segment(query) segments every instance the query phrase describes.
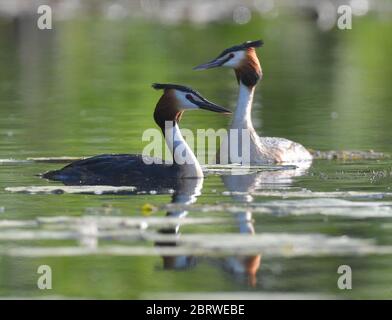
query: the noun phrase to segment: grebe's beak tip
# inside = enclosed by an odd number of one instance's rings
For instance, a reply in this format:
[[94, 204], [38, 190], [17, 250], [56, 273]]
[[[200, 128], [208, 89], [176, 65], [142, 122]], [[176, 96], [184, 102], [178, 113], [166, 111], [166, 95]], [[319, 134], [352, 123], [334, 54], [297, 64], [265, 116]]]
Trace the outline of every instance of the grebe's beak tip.
[[225, 108], [215, 104], [208, 101], [203, 101], [202, 103], [198, 103], [199, 108], [202, 109], [214, 112], [225, 114], [231, 114], [233, 113], [229, 110]]
[[202, 64], [197, 66], [196, 66], [191, 69], [197, 71], [201, 70], [205, 70], [208, 69], [208, 65], [207, 67], [206, 64]]
[[193, 70], [204, 70], [213, 68], [221, 66], [221, 61], [217, 59], [216, 59], [209, 62], [202, 64], [199, 65], [193, 68]]

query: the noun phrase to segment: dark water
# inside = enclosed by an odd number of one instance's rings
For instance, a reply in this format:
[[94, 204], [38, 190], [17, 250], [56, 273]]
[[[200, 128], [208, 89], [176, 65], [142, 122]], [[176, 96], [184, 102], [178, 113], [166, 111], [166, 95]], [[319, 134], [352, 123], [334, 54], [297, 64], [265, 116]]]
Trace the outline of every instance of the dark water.
[[[197, 202], [187, 207], [165, 208], [172, 200], [173, 194], [34, 194], [9, 192], [5, 187], [53, 186], [57, 184], [41, 180], [35, 174], [62, 166], [54, 163], [1, 161], [0, 166], [0, 297], [31, 297], [50, 296], [112, 298], [187, 297], [270, 297], [285, 295], [366, 298], [392, 298], [392, 292], [390, 236], [392, 211], [391, 189], [392, 161], [386, 160], [336, 161], [317, 160], [304, 175], [287, 172], [261, 173], [242, 178], [210, 174], [204, 180]], [[310, 21], [301, 17], [291, 16], [277, 19], [255, 19], [243, 26], [221, 23], [198, 26], [188, 24], [164, 25], [142, 20], [112, 21], [93, 19], [58, 22], [53, 31], [36, 31], [29, 19], [0, 23], [0, 158], [23, 160], [33, 157], [87, 156], [104, 153], [140, 153], [145, 143], [140, 140], [144, 129], [155, 126], [151, 115], [160, 93], [150, 89], [151, 82], [172, 82], [190, 85], [214, 102], [233, 108], [236, 102], [237, 84], [231, 70], [191, 71], [192, 67], [217, 55], [222, 49], [245, 40], [263, 38], [266, 45], [258, 51], [265, 75], [256, 92], [253, 118], [259, 134], [287, 137], [315, 150], [375, 150], [391, 154], [392, 101], [392, 23], [369, 17], [356, 19], [353, 30], [322, 32]], [[200, 112], [184, 115], [182, 128], [223, 128], [231, 119]], [[53, 290], [37, 290], [37, 267], [42, 264], [49, 265], [53, 273]], [[353, 290], [341, 291], [337, 286], [339, 265], [350, 265], [353, 273]], [[178, 245], [174, 246], [176, 223], [166, 226], [166, 212], [182, 221]], [[150, 224], [132, 225], [100, 218], [128, 218], [131, 224], [141, 217]], [[185, 193], [189, 198], [196, 186], [184, 186]], [[362, 192], [360, 197], [342, 192]], [[49, 220], [61, 216], [66, 220]]]

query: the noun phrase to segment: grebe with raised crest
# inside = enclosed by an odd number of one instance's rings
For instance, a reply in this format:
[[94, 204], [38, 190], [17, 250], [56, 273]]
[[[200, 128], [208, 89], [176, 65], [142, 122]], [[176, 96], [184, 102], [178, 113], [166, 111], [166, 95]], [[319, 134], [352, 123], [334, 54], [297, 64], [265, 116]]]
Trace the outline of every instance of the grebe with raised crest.
[[[171, 185], [173, 180], [184, 178], [203, 178], [203, 171], [195, 155], [185, 140], [178, 125], [184, 111], [201, 109], [230, 115], [230, 111], [207, 100], [199, 93], [186, 86], [171, 84], [156, 84], [152, 85], [154, 89], [163, 89], [164, 91], [157, 104], [154, 113], [154, 120], [161, 129], [167, 145], [173, 154], [173, 163], [169, 164], [160, 159], [138, 154], [104, 154], [73, 162], [59, 170], [50, 171], [40, 175], [44, 178], [59, 181], [69, 185], [139, 185], [143, 186], [148, 185], [155, 187], [160, 184], [166, 184]], [[177, 163], [174, 155], [178, 147], [183, 158], [183, 164]]]
[[[195, 67], [194, 70], [202, 70], [219, 67], [226, 67], [234, 69], [239, 85], [239, 94], [236, 108], [234, 114], [230, 129], [247, 130], [250, 138], [249, 163], [246, 164], [286, 163], [293, 163], [312, 160], [312, 155], [300, 144], [284, 138], [266, 137], [259, 137], [256, 132], [253, 126], [251, 116], [251, 112], [255, 88], [258, 82], [262, 77], [262, 71], [259, 60], [257, 56], [255, 48], [261, 47], [263, 43], [262, 39], [255, 41], [249, 41], [229, 48], [223, 51], [218, 57], [207, 63]], [[235, 148], [241, 150], [241, 142], [234, 145], [229, 141], [228, 148]]]

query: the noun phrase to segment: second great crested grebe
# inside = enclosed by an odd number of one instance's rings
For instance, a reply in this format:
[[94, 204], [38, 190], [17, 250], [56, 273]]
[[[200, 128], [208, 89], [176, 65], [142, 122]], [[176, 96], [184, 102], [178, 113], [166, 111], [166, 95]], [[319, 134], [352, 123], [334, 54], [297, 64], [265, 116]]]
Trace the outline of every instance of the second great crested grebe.
[[[284, 138], [266, 137], [259, 137], [256, 132], [253, 126], [251, 116], [251, 112], [255, 88], [262, 75], [262, 71], [259, 60], [257, 56], [255, 48], [262, 46], [263, 42], [259, 40], [257, 41], [249, 41], [242, 44], [231, 47], [225, 50], [216, 58], [208, 63], [202, 64], [194, 68], [196, 70], [201, 70], [219, 67], [228, 67], [234, 69], [239, 85], [239, 95], [237, 105], [231, 126], [231, 129], [248, 130], [250, 141], [249, 160], [251, 164], [280, 163], [292, 163], [312, 160], [311, 154], [302, 145]], [[241, 149], [241, 142], [234, 146], [229, 142], [229, 147]]]
[[[202, 169], [196, 157], [182, 135], [178, 125], [184, 111], [191, 110], [203, 109], [215, 112], [228, 114], [232, 112], [205, 99], [197, 92], [186, 86], [171, 84], [153, 84], [153, 89], [163, 89], [164, 93], [159, 100], [154, 111], [154, 120], [161, 129], [165, 138], [166, 143], [173, 154], [173, 163], [163, 163], [163, 160], [139, 154], [104, 154], [73, 162], [61, 169], [44, 173], [42, 177], [53, 180], [61, 181], [66, 184], [79, 185], [138, 185], [149, 185], [155, 187], [162, 183], [166, 184], [170, 180], [182, 178], [203, 178]], [[182, 160], [176, 162], [176, 155], [180, 154]]]

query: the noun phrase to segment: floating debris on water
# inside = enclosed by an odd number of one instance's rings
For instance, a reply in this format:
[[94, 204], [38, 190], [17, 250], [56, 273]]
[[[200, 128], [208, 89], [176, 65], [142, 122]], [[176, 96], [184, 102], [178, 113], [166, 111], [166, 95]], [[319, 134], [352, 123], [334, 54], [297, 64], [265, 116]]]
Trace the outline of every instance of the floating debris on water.
[[271, 201], [264, 204], [256, 204], [256, 207], [262, 207], [270, 209], [276, 213], [288, 215], [301, 215], [318, 214], [332, 216], [340, 216], [360, 219], [367, 218], [392, 218], [392, 202], [357, 202], [339, 199], [322, 199], [290, 200]]
[[87, 157], [76, 157], [63, 156], [59, 157], [28, 157], [27, 160], [30, 161], [42, 163], [66, 163], [79, 160], [85, 159]]
[[57, 185], [53, 186], [30, 186], [10, 187], [6, 187], [4, 191], [15, 193], [38, 194], [62, 194], [66, 193], [75, 194], [88, 194], [101, 195], [106, 194], [129, 195], [152, 195], [171, 194], [176, 193], [174, 189], [164, 187], [157, 190], [141, 190], [142, 186], [121, 186], [99, 185], [92, 185], [64, 186]]
[[[330, 237], [319, 234], [292, 234], [267, 233], [254, 235], [225, 234], [219, 235], [202, 234], [184, 235], [177, 240], [177, 246], [157, 246], [153, 247], [147, 246], [106, 245], [93, 248], [72, 246], [66, 247], [1, 247], [0, 253], [7, 255], [23, 257], [54, 257], [95, 255], [118, 256], [160, 256], [197, 255], [209, 256], [232, 255], [240, 256], [256, 254], [271, 257], [277, 257], [332, 256], [359, 256], [373, 254], [392, 254], [392, 246], [377, 246], [372, 241], [350, 238], [345, 236], [335, 237]], [[156, 234], [155, 241], [173, 243], [173, 237]]]
[[144, 204], [141, 208], [142, 214], [148, 216], [146, 215], [150, 215], [152, 212], [157, 210], [158, 209], [154, 206], [148, 203]]
[[178, 204], [169, 204], [163, 207], [167, 210], [188, 210], [194, 212], [223, 212], [227, 213], [250, 212], [256, 214], [265, 214], [286, 216], [291, 215], [315, 215], [338, 216], [361, 219], [366, 218], [392, 218], [392, 202], [363, 202], [338, 199], [323, 198], [317, 199], [286, 200], [272, 201], [268, 201], [260, 203], [230, 203], [214, 205], [197, 205], [185, 206]]
[[38, 226], [38, 222], [35, 220], [0, 220], [0, 228], [20, 227], [36, 227]]
[[0, 240], [4, 241], [31, 240], [61, 240], [72, 239], [77, 240], [89, 238], [116, 239], [120, 239], [135, 240], [139, 241], [148, 238], [154, 238], [154, 236], [149, 236], [139, 232], [142, 230], [146, 230], [151, 227], [155, 227], [159, 228], [176, 226], [180, 224], [184, 225], [189, 224], [195, 225], [200, 224], [209, 224], [230, 223], [228, 219], [208, 217], [202, 218], [194, 218], [184, 219], [172, 217], [103, 217], [91, 216], [75, 217], [60, 216], [56, 217], [42, 217], [35, 220], [20, 221], [18, 220], [6, 220], [0, 221], [0, 227], [2, 230], [0, 234]]
[[3, 164], [19, 164], [30, 163], [33, 161], [29, 160], [12, 159], [0, 159], [0, 165]]
[[366, 151], [351, 151], [347, 150], [335, 151], [336, 150], [323, 151], [313, 150], [309, 149], [310, 152], [315, 159], [326, 160], [373, 160], [390, 158], [390, 156], [384, 153], [380, 152], [376, 152], [372, 150]]
[[11, 230], [2, 230], [0, 234], [0, 240], [4, 241], [5, 240], [11, 241], [24, 240], [57, 240], [76, 239], [78, 238], [78, 234], [74, 232], [68, 231], [56, 231], [34, 230], [15, 230], [9, 229]]
[[37, 217], [38, 224], [68, 226], [77, 226], [83, 223], [88, 219], [88, 221], [93, 222], [100, 228], [109, 229], [109, 228], [126, 227], [139, 227], [141, 223], [146, 223], [150, 226], [174, 226], [179, 224], [183, 225], [190, 224], [202, 224], [225, 223], [229, 223], [229, 219], [213, 217], [188, 217], [185, 219], [173, 217], [123, 217], [101, 216], [86, 216], [80, 217], [59, 216], [55, 217]]
[[136, 192], [136, 187], [130, 186], [114, 187], [116, 186], [28, 186], [24, 187], [6, 187], [5, 190], [11, 192], [16, 193], [39, 194], [61, 194], [65, 193], [74, 194], [94, 194], [98, 195], [105, 194], [132, 194]]
[[241, 175], [254, 173], [261, 172], [278, 171], [291, 170], [295, 170], [299, 168], [294, 165], [260, 165], [244, 166], [240, 164], [233, 164], [221, 165], [218, 164], [214, 165], [203, 165], [203, 170], [206, 174], [227, 175], [225, 174], [236, 175]]
[[[299, 191], [276, 190], [266, 191], [255, 191], [251, 193], [252, 196], [269, 197], [292, 198], [341, 198], [364, 199], [375, 199], [392, 198], [392, 192], [377, 192], [355, 191], [343, 191], [321, 192], [315, 192], [307, 189], [303, 189]], [[221, 194], [226, 196], [239, 195], [244, 195], [248, 193], [233, 191], [235, 192], [225, 191]]]

